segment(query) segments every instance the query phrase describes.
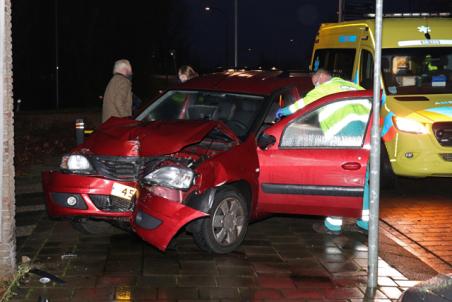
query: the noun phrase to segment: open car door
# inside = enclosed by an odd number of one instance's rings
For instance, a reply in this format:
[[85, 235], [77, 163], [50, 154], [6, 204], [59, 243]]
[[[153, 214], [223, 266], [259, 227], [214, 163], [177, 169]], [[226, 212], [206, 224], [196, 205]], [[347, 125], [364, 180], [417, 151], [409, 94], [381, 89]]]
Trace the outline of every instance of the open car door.
[[[259, 182], [259, 199], [257, 207], [259, 212], [272, 213], [305, 214], [329, 216], [360, 217], [361, 213], [364, 184], [370, 149], [370, 126], [372, 91], [353, 91], [327, 96], [309, 105], [265, 130], [259, 138], [258, 154], [260, 167]], [[274, 142], [273, 144], [262, 144], [261, 141]]]

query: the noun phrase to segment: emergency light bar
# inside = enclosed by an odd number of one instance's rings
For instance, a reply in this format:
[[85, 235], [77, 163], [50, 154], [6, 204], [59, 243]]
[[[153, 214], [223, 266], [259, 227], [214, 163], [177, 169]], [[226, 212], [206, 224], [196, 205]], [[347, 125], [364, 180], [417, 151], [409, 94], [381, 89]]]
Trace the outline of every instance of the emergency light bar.
[[[391, 13], [383, 14], [383, 17], [389, 18], [412, 17], [450, 17], [452, 13], [447, 12], [433, 13], [421, 12], [423, 13]], [[374, 18], [376, 14], [372, 13], [369, 13], [364, 16]]]

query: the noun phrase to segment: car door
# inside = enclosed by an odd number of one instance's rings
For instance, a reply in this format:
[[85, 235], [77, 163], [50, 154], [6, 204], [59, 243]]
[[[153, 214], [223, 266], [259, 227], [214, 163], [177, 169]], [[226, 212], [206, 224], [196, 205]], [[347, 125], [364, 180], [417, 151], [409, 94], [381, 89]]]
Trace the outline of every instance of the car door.
[[[363, 191], [366, 168], [369, 159], [370, 139], [370, 124], [371, 92], [359, 92], [355, 91], [328, 96], [309, 105], [265, 130], [263, 134], [259, 139], [273, 137], [274, 144], [269, 146], [265, 149], [258, 148], [258, 153], [260, 169], [259, 180], [259, 195], [257, 207], [259, 212], [272, 213], [307, 214], [331, 216], [359, 217], [361, 213]], [[323, 118], [327, 112], [339, 112], [336, 108], [353, 103], [357, 103], [368, 108], [368, 112], [365, 116], [361, 116], [362, 124], [351, 124], [354, 131], [346, 133], [339, 132], [333, 135], [326, 132], [326, 127], [318, 120]]]

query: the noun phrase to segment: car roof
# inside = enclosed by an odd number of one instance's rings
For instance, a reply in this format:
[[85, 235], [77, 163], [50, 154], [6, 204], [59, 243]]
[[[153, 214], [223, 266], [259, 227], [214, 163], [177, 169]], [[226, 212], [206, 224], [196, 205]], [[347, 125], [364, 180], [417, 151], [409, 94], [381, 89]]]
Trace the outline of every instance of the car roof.
[[172, 88], [183, 89], [204, 90], [228, 92], [249, 94], [262, 95], [270, 95], [274, 92], [287, 86], [300, 85], [308, 89], [312, 88], [312, 83], [309, 75], [306, 74], [293, 76], [292, 74], [276, 70], [275, 71], [249, 70], [230, 70], [226, 71], [203, 75]]

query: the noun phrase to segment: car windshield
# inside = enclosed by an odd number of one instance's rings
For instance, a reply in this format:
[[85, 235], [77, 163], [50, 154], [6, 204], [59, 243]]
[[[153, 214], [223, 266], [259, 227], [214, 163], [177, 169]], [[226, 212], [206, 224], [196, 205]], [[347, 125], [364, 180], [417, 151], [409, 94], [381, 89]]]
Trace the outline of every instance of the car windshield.
[[386, 49], [382, 49], [382, 72], [387, 94], [392, 95], [427, 94], [443, 94], [452, 93], [452, 47], [423, 47], [421, 48], [408, 48]]
[[202, 91], [191, 91], [173, 90], [166, 93], [150, 105], [136, 117], [136, 120], [143, 121], [172, 120], [220, 120], [226, 123], [239, 138], [243, 139], [248, 133], [262, 107], [264, 100], [264, 96], [259, 96], [239, 94]]

